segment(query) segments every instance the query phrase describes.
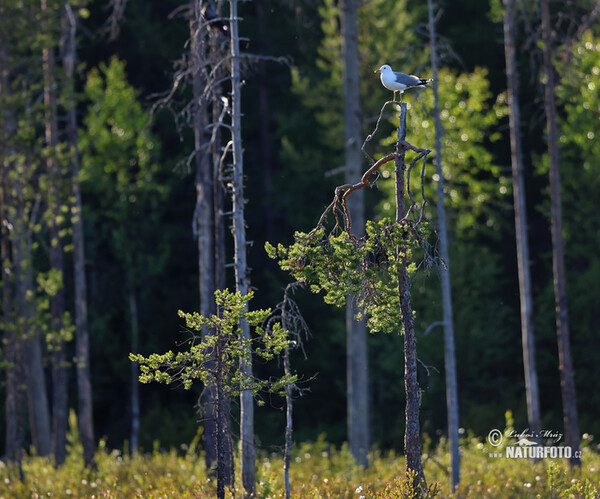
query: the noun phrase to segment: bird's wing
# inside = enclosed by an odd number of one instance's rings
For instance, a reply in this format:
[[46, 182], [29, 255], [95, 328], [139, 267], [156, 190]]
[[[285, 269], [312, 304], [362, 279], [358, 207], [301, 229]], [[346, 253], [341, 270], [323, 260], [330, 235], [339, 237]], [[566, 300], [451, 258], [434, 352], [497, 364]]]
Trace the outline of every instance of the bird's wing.
[[420, 83], [420, 79], [416, 76], [403, 74], [403, 73], [396, 72], [394, 73], [396, 82], [397, 82], [408, 87], [417, 85]]

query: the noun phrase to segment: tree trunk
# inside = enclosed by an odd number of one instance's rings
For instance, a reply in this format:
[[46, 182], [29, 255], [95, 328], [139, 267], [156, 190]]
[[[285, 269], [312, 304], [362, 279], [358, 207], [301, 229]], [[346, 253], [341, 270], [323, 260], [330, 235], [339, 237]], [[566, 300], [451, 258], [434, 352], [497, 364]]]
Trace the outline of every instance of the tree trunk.
[[77, 144], [77, 127], [74, 88], [74, 75], [76, 60], [76, 46], [75, 42], [76, 26], [76, 19], [69, 2], [65, 2], [64, 14], [65, 22], [68, 27], [68, 35], [65, 39], [63, 62], [69, 87], [68, 94], [69, 103], [67, 121], [67, 139], [71, 154], [71, 193], [73, 201], [71, 221], [73, 234], [73, 252], [75, 305], [76, 363], [78, 403], [78, 425], [83, 448], [85, 466], [93, 466], [95, 449], [93, 418], [93, 405], [90, 366], [87, 303], [87, 284], [85, 270], [85, 260], [83, 214], [79, 174], [79, 156]]
[[[59, 277], [61, 281], [59, 286], [54, 295], [50, 296], [53, 336], [51, 341], [52, 353], [53, 398], [52, 403], [53, 425], [52, 438], [53, 450], [56, 466], [64, 463], [66, 455], [66, 436], [68, 424], [68, 403], [66, 357], [66, 345], [62, 336], [64, 308], [64, 287], [63, 283], [64, 267], [63, 249], [60, 234], [60, 222], [62, 203], [60, 194], [62, 181], [60, 167], [55, 159], [56, 149], [59, 143], [58, 132], [57, 102], [55, 92], [56, 83], [55, 78], [55, 62], [54, 47], [52, 43], [48, 43], [43, 50], [44, 96], [45, 114], [45, 144], [48, 150], [45, 161], [49, 179], [48, 198], [48, 208], [50, 216], [50, 267]], [[42, 17], [45, 17], [48, 11], [47, 0], [41, 0]], [[48, 32], [48, 27], [43, 23], [43, 29]]]
[[530, 430], [536, 435], [540, 434], [541, 428], [539, 395], [535, 356], [533, 309], [533, 304], [529, 260], [529, 250], [527, 234], [526, 200], [520, 127], [519, 85], [516, 57], [516, 46], [514, 24], [514, 0], [505, 0], [504, 31], [504, 41], [509, 109], [509, 121], [511, 148], [512, 178], [514, 201], [514, 209], [520, 300], [522, 344], [525, 379], [527, 410]]
[[[140, 415], [139, 380], [139, 367], [137, 362], [132, 362], [130, 374], [131, 390], [131, 422], [130, 449], [132, 455], [138, 453], [139, 441]], [[129, 269], [128, 274], [128, 295], [130, 322], [131, 340], [131, 353], [138, 353], [139, 345], [139, 322], [137, 300], [135, 290], [133, 271]]]
[[[214, 261], [215, 289], [222, 290], [226, 289], [226, 266], [225, 229], [224, 204], [224, 191], [221, 168], [222, 147], [221, 142], [221, 127], [216, 126], [213, 131], [213, 136], [211, 140], [212, 173], [213, 185], [213, 209], [214, 231]], [[223, 394], [223, 415], [222, 422], [224, 426], [223, 433], [226, 439], [225, 444], [225, 475], [226, 486], [234, 486], [234, 455], [231, 434], [231, 398], [229, 394]], [[221, 91], [220, 87], [214, 90], [213, 99], [213, 123], [222, 123], [227, 109], [221, 99]]]
[[[398, 258], [402, 258], [403, 264], [398, 276], [398, 290], [404, 333], [404, 350], [405, 370], [404, 375], [406, 399], [406, 423], [404, 445], [407, 472], [415, 473], [413, 484], [415, 491], [423, 490], [425, 481], [421, 459], [420, 426], [419, 418], [420, 396], [420, 389], [417, 377], [417, 353], [413, 314], [409, 284], [410, 286], [405, 260], [401, 253], [405, 253], [402, 247], [397, 247]], [[402, 102], [398, 135], [398, 141], [396, 146], [395, 173], [396, 182], [395, 186], [396, 200], [396, 223], [401, 223], [405, 215], [405, 174], [406, 168], [404, 143], [406, 135], [406, 119], [407, 105]]]
[[555, 87], [555, 78], [552, 60], [552, 50], [553, 44], [550, 19], [549, 0], [542, 0], [541, 4], [544, 72], [546, 77], [544, 100], [547, 123], [548, 139], [548, 151], [550, 163], [549, 171], [551, 206], [551, 225], [553, 256], [553, 274], [560, 373], [564, 424], [567, 444], [572, 449], [571, 465], [581, 465], [578, 455], [580, 439], [579, 434], [575, 384], [570, 347], [570, 335], [568, 317], [562, 219], [558, 141], [558, 130], [556, 110]]
[[445, 371], [446, 383], [446, 400], [452, 474], [452, 492], [454, 492], [460, 480], [459, 425], [458, 397], [452, 300], [448, 233], [446, 221], [446, 216], [441, 138], [443, 133], [439, 112], [438, 78], [437, 71], [437, 51], [434, 13], [432, 0], [428, 0], [429, 33], [430, 37], [434, 102], [436, 170], [438, 176], [437, 195], [438, 234], [440, 239], [440, 254], [446, 268], [440, 270], [443, 311]]
[[[357, 322], [352, 296], [348, 296], [346, 314], [347, 340], [347, 416], [349, 448], [358, 465], [368, 467], [369, 437], [368, 396], [368, 366], [367, 331], [365, 319]], [[357, 0], [342, 0], [343, 65], [344, 99], [344, 136], [346, 183], [353, 184], [359, 181], [362, 175], [361, 168], [361, 120], [359, 64]], [[364, 197], [363, 190], [358, 190], [348, 200], [348, 208], [355, 234], [360, 238], [364, 233]]]
[[229, 437], [228, 433], [229, 425], [225, 422], [229, 417], [229, 409], [225, 403], [226, 396], [223, 387], [224, 383], [223, 348], [223, 339], [219, 338], [216, 344], [216, 356], [215, 360], [216, 368], [215, 385], [214, 389], [215, 393], [215, 415], [217, 463], [217, 495], [218, 499], [223, 499], [225, 496], [225, 487], [231, 485], [227, 482], [231, 479], [227, 476], [227, 460], [226, 456]]
[[[246, 254], [246, 241], [244, 207], [245, 202], [243, 189], [244, 183], [243, 154], [241, 132], [241, 98], [238, 17], [238, 9], [237, 0], [230, 0], [231, 32], [231, 49], [232, 111], [233, 190], [233, 220], [236, 290], [243, 295], [247, 295], [249, 289], [248, 280], [248, 270]], [[243, 390], [240, 396], [241, 416], [240, 414], [241, 464], [242, 484], [247, 495], [253, 495], [255, 488], [254, 412], [252, 392], [248, 390]], [[242, 360], [240, 370], [244, 377], [252, 377], [252, 363], [251, 358], [247, 361]], [[250, 332], [248, 323], [243, 319], [241, 323], [242, 337], [246, 340], [250, 340]]]
[[[206, 78], [205, 70], [206, 60], [206, 51], [205, 32], [202, 28], [201, 12], [202, 8], [202, 1], [196, 0], [191, 3], [192, 16], [190, 22], [191, 39], [190, 56], [193, 74], [193, 93], [194, 97], [193, 116], [194, 148], [196, 171], [196, 203], [194, 215], [195, 236], [197, 237], [198, 249], [200, 312], [204, 317], [209, 317], [215, 313], [214, 299], [215, 283], [214, 254], [214, 230], [212, 166], [210, 160], [209, 142], [206, 129], [208, 120], [207, 116], [209, 103], [205, 96]], [[205, 386], [198, 404], [203, 415], [205, 460], [206, 469], [210, 472], [217, 464], [216, 390], [214, 386]], [[213, 334], [210, 330], [203, 329], [202, 335]]]
[[[291, 454], [293, 443], [292, 437], [293, 429], [293, 406], [292, 387], [288, 384], [285, 391], [286, 405], [286, 418], [285, 439], [284, 462], [284, 479], [285, 495], [286, 499], [290, 499], [290, 480]], [[284, 348], [284, 374], [287, 376], [291, 376], [291, 370], [289, 354], [289, 347]], [[285, 302], [284, 304], [284, 312], [285, 310]]]

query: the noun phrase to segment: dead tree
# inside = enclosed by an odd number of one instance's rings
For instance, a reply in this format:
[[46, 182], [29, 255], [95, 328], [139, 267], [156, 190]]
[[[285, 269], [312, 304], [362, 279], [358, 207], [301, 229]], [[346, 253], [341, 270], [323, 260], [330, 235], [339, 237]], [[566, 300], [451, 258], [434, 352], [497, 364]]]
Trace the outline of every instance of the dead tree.
[[[410, 291], [410, 276], [420, 268], [434, 263], [433, 247], [428, 240], [430, 229], [424, 214], [426, 202], [424, 191], [426, 159], [430, 151], [412, 146], [406, 140], [406, 104], [401, 104], [400, 126], [395, 151], [376, 161], [364, 151], [366, 143], [372, 139], [377, 131], [385, 109], [393, 101], [388, 101], [382, 108], [375, 130], [364, 142], [362, 150], [369, 159], [370, 166], [357, 183], [337, 186], [332, 201], [322, 214], [315, 228], [308, 233], [296, 233], [294, 244], [289, 247], [265, 245], [271, 258], [278, 258], [282, 269], [290, 271], [297, 280], [311, 285], [310, 290], [316, 292], [324, 291], [324, 301], [339, 306], [345, 306], [348, 293], [355, 295], [361, 314], [368, 317], [367, 323], [372, 331], [403, 331], [405, 338], [406, 431], [405, 440], [406, 466], [416, 494], [423, 494], [427, 491], [421, 461], [420, 427], [419, 418], [420, 392], [417, 377], [417, 362], [416, 341]], [[383, 166], [392, 161], [396, 167], [396, 217], [394, 221], [385, 220], [378, 222], [367, 221], [365, 235], [358, 238], [353, 232], [353, 221], [348, 204], [349, 196], [376, 181]], [[415, 179], [417, 165], [421, 160], [422, 164], [420, 171], [421, 192], [417, 194], [411, 184]], [[414, 263], [411, 259], [414, 250], [422, 251], [423, 258]], [[406, 159], [407, 150], [415, 157], [407, 164]], [[329, 216], [333, 217], [333, 228], [328, 222]]]
[[71, 208], [71, 221], [73, 233], [73, 253], [75, 309], [75, 348], [78, 406], [78, 423], [83, 449], [84, 462], [87, 467], [93, 465], [95, 450], [91, 373], [89, 349], [88, 307], [87, 300], [87, 282], [85, 270], [85, 257], [83, 207], [80, 182], [80, 169], [78, 145], [78, 131], [74, 90], [74, 82], [77, 57], [76, 52], [77, 17], [68, 0], [64, 5], [63, 19], [64, 29], [63, 33], [62, 56], [67, 84], [67, 141], [70, 151], [71, 197], [73, 204]]
[[517, 257], [519, 285], [522, 344], [528, 419], [530, 428], [535, 435], [539, 435], [541, 428], [539, 394], [535, 356], [532, 285], [531, 281], [529, 259], [529, 247], [527, 233], [527, 223], [523, 152], [521, 144], [519, 90], [519, 82], [516, 58], [516, 46], [514, 0], [505, 0], [504, 29], [504, 41], [508, 94], [512, 173]]
[[[244, 177], [243, 154], [241, 132], [241, 91], [239, 33], [238, 26], [238, 5], [237, 0], [230, 0], [230, 27], [231, 39], [230, 46], [231, 98], [232, 121], [231, 128], [232, 137], [233, 177], [232, 181], [234, 252], [234, 262], [236, 290], [244, 296], [249, 292], [247, 256], [247, 244], [245, 231], [244, 198]], [[253, 495], [255, 488], [254, 412], [252, 395], [248, 390], [244, 390], [240, 395], [240, 411], [241, 466], [242, 482], [246, 494]], [[247, 360], [242, 359], [241, 372], [247, 376], [252, 376], [252, 364], [251, 357]], [[240, 324], [244, 339], [250, 340], [250, 332], [247, 322], [242, 320]]]
[[460, 481], [459, 426], [458, 396], [452, 301], [448, 234], [446, 219], [446, 206], [445, 201], [441, 138], [443, 133], [440, 117], [439, 105], [437, 63], [437, 44], [435, 28], [435, 19], [432, 0], [428, 0], [429, 35], [430, 35], [434, 104], [435, 135], [436, 171], [438, 176], [437, 189], [437, 227], [440, 244], [440, 256], [445, 265], [440, 270], [443, 312], [444, 350], [446, 385], [446, 398], [448, 429], [448, 438], [450, 446], [452, 479], [452, 493]]
[[[368, 405], [369, 394], [368, 385], [368, 363], [367, 330], [364, 319], [357, 320], [353, 298], [349, 297], [346, 310], [347, 348], [347, 404], [348, 438], [350, 450], [357, 463], [366, 467], [368, 463], [369, 441], [369, 428]], [[358, 181], [361, 175], [362, 156], [360, 151], [361, 135], [361, 119], [359, 65], [357, 0], [343, 0], [342, 5], [343, 61], [344, 99], [345, 177], [347, 182], [352, 184]], [[364, 234], [364, 193], [360, 189], [349, 201], [348, 208], [360, 237]]]
[[[290, 350], [300, 348], [304, 353], [303, 342], [303, 337], [306, 338], [310, 335], [310, 331], [297, 305], [290, 295], [302, 284], [298, 282], [288, 284], [285, 288], [283, 299], [275, 308], [267, 324], [267, 331], [271, 330], [277, 322], [287, 335], [289, 342], [284, 350], [283, 357], [284, 375], [288, 380], [293, 378], [290, 360]], [[285, 386], [286, 414], [285, 444], [284, 455], [284, 477], [285, 497], [290, 498], [290, 480], [289, 476], [291, 465], [291, 455], [293, 443], [292, 437], [293, 429], [293, 405], [294, 391], [301, 395], [308, 389], [300, 389], [296, 383], [291, 383]]]
[[567, 444], [571, 447], [572, 453], [570, 460], [572, 465], [580, 465], [581, 461], [578, 455], [580, 439], [575, 384], [571, 354], [566, 285], [560, 173], [559, 162], [559, 147], [554, 66], [552, 60], [552, 52], [554, 44], [550, 16], [549, 0], [542, 0], [541, 5], [543, 52], [543, 65], [546, 78], [544, 89], [544, 103], [546, 116], [548, 136], [548, 152], [550, 163], [549, 172], [551, 207], [551, 228], [553, 255], [553, 274], [559, 359], [559, 370], [560, 374], [564, 424]]

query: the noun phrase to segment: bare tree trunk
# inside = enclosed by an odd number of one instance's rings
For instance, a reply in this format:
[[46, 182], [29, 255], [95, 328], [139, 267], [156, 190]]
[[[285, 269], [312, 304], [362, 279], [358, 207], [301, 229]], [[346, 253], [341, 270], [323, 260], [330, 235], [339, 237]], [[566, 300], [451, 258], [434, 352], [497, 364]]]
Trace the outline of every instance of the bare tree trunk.
[[71, 192], [73, 201], [71, 222], [73, 233], [73, 248], [75, 315], [77, 392], [78, 396], [78, 425], [83, 448], [85, 466], [93, 466], [95, 449], [93, 417], [93, 408], [89, 350], [89, 339], [87, 305], [87, 284], [85, 270], [85, 260], [83, 214], [79, 174], [79, 156], [77, 144], [77, 128], [74, 89], [74, 74], [76, 59], [76, 46], [75, 42], [76, 26], [76, 19], [68, 0], [65, 4], [64, 17], [68, 34], [65, 38], [65, 43], [63, 59], [67, 79], [69, 83], [69, 104], [67, 120], [67, 138], [71, 154]]
[[[222, 152], [221, 139], [221, 127], [215, 127], [211, 145], [213, 189], [214, 244], [214, 257], [215, 289], [222, 290], [226, 289], [226, 253], [225, 240], [224, 191], [221, 167]], [[235, 480], [234, 453], [231, 432], [231, 396], [227, 393], [223, 393], [223, 415], [222, 420], [225, 443], [225, 466], [226, 486], [233, 486]], [[221, 99], [221, 93], [220, 88], [215, 90], [213, 98], [213, 123], [221, 123], [226, 113], [227, 108]]]
[[214, 390], [215, 390], [216, 426], [217, 472], [217, 495], [218, 499], [223, 499], [225, 496], [225, 488], [230, 485], [227, 481], [231, 478], [227, 476], [227, 458], [226, 456], [229, 438], [228, 430], [229, 426], [224, 424], [226, 420], [225, 411], [229, 417], [229, 408], [226, 404], [227, 397], [224, 392], [223, 386], [224, 386], [223, 345], [224, 339], [218, 338], [216, 345], [216, 357], [215, 361], [216, 367], [215, 385]]
[[520, 298], [522, 343], [528, 418], [530, 429], [535, 435], [539, 435], [541, 427], [539, 393], [535, 357], [533, 303], [529, 261], [529, 250], [527, 232], [527, 222], [523, 156], [521, 144], [518, 70], [516, 62], [516, 48], [514, 24], [514, 0], [505, 0], [504, 31], [504, 40], [509, 110], [509, 122], [511, 146], [512, 180], [513, 187], [517, 256]]
[[572, 449], [571, 465], [580, 465], [581, 461], [578, 455], [580, 441], [576, 400], [576, 392], [570, 346], [570, 335], [568, 317], [562, 219], [561, 186], [559, 165], [558, 132], [556, 109], [554, 68], [552, 62], [552, 50], [553, 44], [550, 19], [549, 0], [542, 0], [541, 4], [544, 72], [546, 76], [544, 99], [548, 134], [548, 151], [550, 163], [549, 172], [551, 204], [551, 230], [552, 234], [554, 287], [560, 373], [564, 424], [567, 444]]
[[[417, 376], [417, 358], [416, 337], [407, 268], [405, 262], [398, 276], [398, 290], [404, 333], [404, 350], [405, 370], [404, 374], [406, 399], [406, 423], [404, 445], [407, 472], [411, 471], [415, 474], [413, 485], [416, 491], [422, 490], [425, 481], [421, 459], [420, 426], [419, 418], [420, 396], [420, 389]], [[406, 119], [407, 105], [402, 102], [396, 150], [397, 154], [395, 161], [396, 223], [400, 224], [405, 215], [405, 171], [406, 171], [404, 142], [406, 137]], [[397, 247], [398, 257], [405, 251], [401, 248]]]
[[[137, 362], [132, 362], [130, 374], [131, 392], [131, 420], [130, 449], [132, 454], [137, 454], [139, 445], [140, 413], [139, 380], [139, 367]], [[138, 353], [139, 347], [139, 322], [137, 300], [135, 289], [135, 280], [133, 275], [133, 271], [129, 268], [128, 273], [128, 295], [130, 322], [131, 340], [131, 353]]]
[[[231, 32], [231, 54], [232, 106], [232, 141], [233, 163], [233, 220], [236, 291], [245, 296], [249, 292], [246, 250], [246, 241], [244, 207], [245, 202], [243, 189], [244, 185], [243, 153], [241, 131], [241, 97], [238, 16], [238, 9], [237, 0], [230, 0]], [[240, 396], [241, 416], [240, 414], [241, 465], [242, 482], [245, 492], [249, 496], [254, 494], [255, 484], [254, 414], [253, 399], [252, 393], [248, 390], [244, 390]], [[240, 370], [243, 376], [249, 378], [252, 374], [252, 363], [251, 358], [247, 361], [241, 360]], [[242, 330], [242, 338], [250, 340], [250, 332], [248, 323], [242, 319], [240, 326]]]
[[[47, 173], [49, 178], [48, 199], [48, 209], [50, 213], [50, 266], [60, 278], [60, 286], [50, 298], [52, 322], [52, 326], [54, 337], [51, 342], [52, 348], [52, 367], [53, 389], [52, 411], [53, 417], [53, 450], [56, 466], [64, 463], [66, 455], [66, 437], [68, 422], [68, 403], [66, 357], [66, 345], [62, 335], [64, 308], [64, 288], [63, 284], [64, 262], [59, 220], [61, 216], [62, 203], [60, 194], [62, 179], [60, 168], [55, 159], [56, 150], [58, 143], [58, 121], [57, 112], [54, 45], [49, 43], [43, 48], [44, 102], [46, 115], [45, 122], [45, 143], [49, 151], [45, 158]], [[41, 0], [42, 17], [46, 15], [48, 11], [47, 0]], [[48, 32], [48, 28], [44, 23], [44, 29]]]
[[[293, 429], [293, 408], [292, 387], [287, 384], [285, 393], [286, 403], [286, 418], [285, 439], [284, 462], [284, 479], [285, 495], [286, 499], [290, 499], [290, 480], [291, 454], [293, 443], [292, 437]], [[287, 376], [291, 376], [291, 370], [289, 354], [289, 347], [284, 348], [284, 374]], [[285, 301], [283, 306], [285, 307]]]
[[454, 492], [460, 480], [459, 425], [458, 395], [455, 350], [452, 300], [448, 232], [446, 218], [441, 138], [443, 133], [439, 112], [438, 76], [437, 71], [437, 51], [435, 25], [435, 19], [432, 0], [428, 0], [429, 33], [430, 37], [434, 102], [436, 170], [438, 176], [437, 195], [438, 234], [440, 239], [440, 255], [445, 264], [446, 269], [440, 271], [443, 311], [445, 371], [446, 383], [446, 400], [452, 474], [452, 492]]
[[[207, 117], [209, 102], [205, 95], [206, 79], [206, 50], [205, 33], [202, 27], [201, 11], [203, 1], [193, 0], [191, 4], [192, 16], [190, 22], [191, 40], [190, 57], [193, 74], [193, 93], [194, 97], [193, 116], [194, 148], [196, 171], [196, 204], [194, 217], [195, 236], [198, 238], [200, 313], [207, 318], [215, 313], [214, 298], [215, 284], [214, 253], [213, 174], [210, 160], [209, 141], [207, 137]], [[206, 469], [210, 471], [217, 465], [217, 429], [216, 392], [214, 386], [206, 385], [198, 403], [204, 424], [204, 444]], [[213, 334], [213, 331], [203, 330], [202, 335]]]
[[[367, 331], [365, 318], [357, 322], [352, 296], [348, 296], [346, 314], [347, 342], [347, 416], [349, 448], [358, 465], [368, 467], [369, 437], [368, 396], [368, 362]], [[359, 181], [362, 175], [361, 168], [361, 116], [360, 93], [357, 0], [342, 0], [343, 67], [344, 95], [344, 125], [346, 173], [346, 183], [353, 184]], [[348, 208], [354, 227], [354, 233], [359, 237], [364, 234], [364, 197], [363, 190], [358, 190], [348, 201]]]

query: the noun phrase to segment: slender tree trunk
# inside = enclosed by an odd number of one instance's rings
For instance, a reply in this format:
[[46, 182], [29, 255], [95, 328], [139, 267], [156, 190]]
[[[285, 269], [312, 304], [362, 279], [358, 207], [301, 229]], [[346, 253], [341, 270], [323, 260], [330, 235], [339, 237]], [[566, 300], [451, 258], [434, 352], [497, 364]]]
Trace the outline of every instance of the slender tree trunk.
[[567, 444], [572, 449], [571, 465], [581, 465], [578, 455], [580, 441], [576, 400], [576, 392], [570, 346], [570, 331], [569, 331], [563, 237], [560, 170], [559, 168], [558, 133], [555, 92], [555, 78], [552, 57], [553, 42], [552, 38], [549, 5], [549, 0], [542, 0], [541, 4], [544, 72], [546, 77], [544, 98], [548, 136], [548, 151], [550, 163], [551, 229], [552, 234], [554, 287], [560, 373], [564, 424]]
[[[227, 460], [226, 456], [227, 450], [227, 441], [229, 440], [228, 429], [228, 425], [224, 423], [229, 416], [229, 409], [225, 404], [227, 396], [225, 394], [223, 388], [224, 381], [223, 350], [223, 340], [219, 338], [216, 344], [216, 357], [215, 361], [216, 367], [215, 385], [216, 429], [217, 469], [217, 495], [218, 499], [223, 499], [225, 496], [225, 488], [229, 486], [227, 474]], [[224, 414], [227, 410], [227, 415]]]
[[[213, 192], [214, 240], [214, 261], [215, 289], [222, 290], [226, 289], [226, 269], [225, 265], [226, 259], [225, 234], [224, 199], [224, 191], [221, 168], [222, 147], [221, 142], [221, 127], [216, 126], [213, 131], [213, 137], [211, 141]], [[226, 486], [234, 486], [234, 455], [231, 434], [231, 398], [229, 394], [223, 393], [223, 433], [225, 437], [225, 466]], [[222, 104], [220, 86], [214, 93], [212, 101], [213, 105], [213, 123], [222, 123], [228, 107]]]
[[[230, 0], [231, 31], [231, 54], [232, 106], [232, 141], [233, 163], [233, 220], [236, 291], [245, 296], [249, 292], [244, 209], [245, 202], [243, 189], [244, 183], [243, 154], [241, 132], [241, 97], [238, 16], [238, 9], [237, 0]], [[255, 488], [254, 412], [252, 392], [245, 390], [240, 395], [241, 416], [240, 414], [241, 462], [242, 484], [247, 495], [253, 495]], [[253, 375], [251, 357], [249, 361], [241, 360], [240, 372], [246, 377]], [[250, 340], [250, 332], [248, 323], [243, 319], [240, 324], [243, 339]]]
[[[420, 389], [417, 376], [417, 352], [413, 313], [407, 268], [405, 261], [398, 275], [398, 290], [404, 333], [404, 350], [405, 370], [404, 375], [406, 399], [406, 423], [404, 445], [406, 460], [406, 470], [415, 474], [413, 484], [415, 491], [420, 491], [424, 485], [424, 475], [421, 460], [420, 425], [419, 418], [420, 396]], [[402, 102], [398, 135], [398, 141], [396, 147], [397, 156], [395, 160], [396, 223], [401, 223], [405, 215], [405, 171], [406, 171], [404, 142], [406, 137], [406, 119], [407, 105]], [[398, 258], [404, 258], [399, 254], [404, 252], [402, 247], [397, 248]]]
[[452, 492], [454, 492], [460, 480], [459, 425], [458, 397], [453, 316], [448, 233], [446, 218], [441, 138], [443, 133], [439, 112], [438, 78], [437, 69], [437, 50], [434, 13], [432, 0], [428, 0], [428, 12], [434, 99], [436, 170], [438, 177], [437, 196], [438, 233], [440, 240], [440, 255], [445, 264], [445, 270], [440, 270], [440, 276], [442, 295], [444, 335], [444, 348], [448, 429], [448, 437], [450, 445], [452, 476]]
[[[293, 430], [293, 406], [292, 387], [288, 385], [285, 392], [286, 404], [286, 418], [285, 439], [284, 462], [284, 479], [285, 495], [286, 499], [290, 499], [290, 477], [291, 457], [293, 442], [292, 438]], [[284, 348], [284, 373], [287, 377], [291, 375], [291, 370], [289, 354], [289, 347]]]
[[539, 435], [541, 427], [539, 395], [535, 355], [533, 309], [533, 303], [529, 261], [529, 248], [527, 234], [527, 226], [526, 203], [523, 157], [521, 143], [519, 93], [519, 84], [516, 60], [516, 48], [514, 24], [514, 0], [505, 0], [504, 31], [504, 40], [509, 110], [509, 122], [511, 146], [512, 180], [513, 187], [516, 241], [520, 299], [522, 343], [528, 418], [530, 429], [535, 435]]
[[[201, 10], [203, 1], [193, 0], [191, 5], [192, 15], [190, 22], [191, 40], [191, 61], [193, 73], [193, 93], [194, 97], [193, 116], [194, 143], [196, 172], [196, 201], [194, 225], [198, 246], [200, 313], [207, 318], [215, 313], [214, 296], [215, 287], [213, 190], [212, 167], [210, 160], [209, 142], [207, 134], [208, 99], [204, 96], [206, 84], [205, 66], [206, 62], [206, 51], [205, 32], [202, 28]], [[198, 404], [203, 415], [205, 459], [206, 469], [211, 471], [217, 464], [217, 431], [216, 392], [214, 386], [206, 385]], [[202, 335], [213, 334], [213, 331], [203, 330]]]
[[[137, 362], [132, 362], [130, 374], [131, 392], [131, 423], [130, 446], [131, 453], [135, 455], [138, 451], [139, 443], [140, 415], [139, 378], [139, 367]], [[139, 347], [139, 321], [137, 299], [135, 289], [135, 281], [132, 270], [128, 270], [128, 297], [130, 321], [131, 341], [131, 353], [138, 353]]]
[[[357, 463], [362, 466], [368, 466], [369, 438], [368, 396], [368, 365], [367, 332], [365, 319], [357, 322], [352, 296], [348, 296], [346, 314], [347, 342], [347, 416], [349, 448]], [[346, 183], [353, 184], [361, 179], [361, 116], [360, 93], [357, 0], [342, 0], [343, 62], [344, 100], [344, 125], [346, 173]], [[355, 235], [361, 237], [364, 233], [364, 190], [358, 190], [348, 199], [348, 207]]]
[[83, 213], [79, 174], [79, 154], [77, 144], [77, 127], [74, 88], [74, 75], [76, 59], [76, 46], [75, 42], [76, 26], [76, 18], [69, 2], [65, 2], [64, 17], [68, 32], [65, 41], [63, 60], [66, 76], [69, 83], [68, 97], [69, 101], [67, 120], [67, 139], [71, 153], [71, 193], [73, 201], [71, 221], [73, 234], [73, 254], [75, 307], [76, 363], [78, 406], [78, 425], [83, 448], [85, 466], [93, 466], [95, 447], [93, 417], [93, 405], [90, 366], [87, 302], [87, 284], [85, 270], [85, 259]]
[[[62, 179], [60, 168], [55, 158], [56, 149], [59, 143], [58, 132], [57, 102], [55, 92], [56, 83], [55, 76], [55, 62], [54, 47], [52, 43], [48, 43], [43, 50], [44, 96], [44, 101], [46, 114], [45, 123], [45, 143], [49, 151], [46, 157], [46, 168], [49, 179], [48, 198], [48, 209], [50, 213], [50, 265], [52, 269], [59, 277], [61, 281], [57, 290], [50, 298], [53, 331], [54, 337], [51, 342], [52, 348], [52, 365], [53, 393], [52, 407], [53, 421], [52, 442], [56, 466], [64, 463], [66, 455], [66, 437], [68, 422], [68, 403], [66, 357], [66, 345], [62, 335], [64, 308], [64, 288], [63, 284], [64, 266], [63, 249], [60, 234], [60, 222], [62, 202], [60, 194]], [[46, 16], [48, 12], [47, 0], [41, 0], [42, 17]], [[48, 28], [44, 21], [43, 26], [47, 32]]]

